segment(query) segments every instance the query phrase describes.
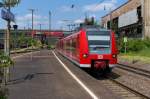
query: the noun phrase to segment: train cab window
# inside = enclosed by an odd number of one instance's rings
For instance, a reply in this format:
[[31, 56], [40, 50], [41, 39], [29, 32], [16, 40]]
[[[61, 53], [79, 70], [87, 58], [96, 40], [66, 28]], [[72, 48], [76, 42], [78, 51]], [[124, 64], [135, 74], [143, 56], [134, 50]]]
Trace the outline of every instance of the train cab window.
[[97, 31], [95, 30], [93, 31], [87, 31], [88, 41], [90, 53], [101, 54], [107, 54], [111, 53], [111, 49], [110, 51], [111, 48], [110, 37], [110, 34], [111, 36], [110, 31], [104, 31], [100, 30], [102, 31], [98, 30]]

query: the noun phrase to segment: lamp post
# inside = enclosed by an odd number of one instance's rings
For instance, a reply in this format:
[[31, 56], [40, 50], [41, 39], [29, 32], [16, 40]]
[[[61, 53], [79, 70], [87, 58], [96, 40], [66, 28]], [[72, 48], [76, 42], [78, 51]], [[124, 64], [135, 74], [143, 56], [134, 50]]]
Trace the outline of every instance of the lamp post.
[[32, 32], [34, 29], [34, 15], [35, 9], [29, 9], [30, 12], [31, 10], [32, 18]]
[[112, 14], [111, 7], [110, 10], [110, 28], [112, 31], [112, 22], [113, 24]]
[[[34, 25], [34, 15], [33, 15], [35, 11], [35, 9], [28, 9], [31, 11], [32, 15], [32, 33], [31, 31], [32, 39], [32, 51], [33, 49], [33, 37]], [[33, 58], [33, 54], [31, 50], [31, 61]]]
[[[12, 20], [13, 20], [15, 19], [11, 19], [10, 16], [7, 16], [7, 19], [3, 18], [3, 19], [7, 21], [7, 28], [6, 32], [4, 36], [5, 37], [4, 42], [4, 51], [5, 55], [9, 57], [10, 55], [10, 33], [11, 25], [10, 24]], [[10, 67], [5, 67], [4, 70], [4, 82], [3, 80], [4, 84], [6, 84], [8, 80], [9, 68]], [[1, 7], [5, 7], [5, 10], [7, 10], [2, 13], [10, 14], [11, 12], [10, 13], [11, 8], [11, 5], [7, 5], [7, 6], [6, 8], [6, 4], [1, 3], [1, 5], [0, 3]], [[4, 17], [3, 15], [2, 17]]]
[[[9, 57], [10, 55], [10, 32], [11, 26], [10, 25], [11, 21], [14, 21], [14, 16], [11, 12], [10, 9], [11, 11], [11, 7], [13, 7], [19, 3], [21, 1], [19, 0], [2, 0], [4, 1], [0, 2], [0, 7], [2, 7], [6, 9], [7, 10], [2, 13], [4, 13], [8, 16], [1, 16], [6, 18], [2, 18], [7, 21], [7, 31], [5, 35], [5, 40], [4, 43], [5, 41], [4, 47], [5, 45], [4, 50], [5, 55]], [[9, 68], [10, 67], [5, 67], [4, 70], [4, 84], [6, 84], [8, 80]]]
[[49, 31], [51, 31], [51, 18], [52, 14], [50, 10], [49, 12]]
[[[112, 19], [113, 21], [112, 16], [112, 11], [110, 7], [109, 10], [109, 19], [110, 19], [109, 28], [107, 25], [107, 29], [108, 28], [112, 29]], [[104, 10], [106, 10], [106, 6], [104, 4]]]
[[40, 34], [40, 39], [42, 43], [43, 37], [44, 34], [42, 32], [42, 24], [39, 24]]
[[66, 26], [68, 26], [69, 31], [71, 31], [71, 25], [72, 27], [71, 23], [73, 23], [73, 21], [68, 19], [64, 20], [62, 20], [63, 24], [64, 22]]

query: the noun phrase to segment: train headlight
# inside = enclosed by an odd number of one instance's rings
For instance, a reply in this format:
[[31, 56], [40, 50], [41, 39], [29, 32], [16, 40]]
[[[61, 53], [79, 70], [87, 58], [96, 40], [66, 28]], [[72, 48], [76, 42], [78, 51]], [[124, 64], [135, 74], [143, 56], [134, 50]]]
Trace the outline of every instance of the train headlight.
[[88, 54], [83, 54], [83, 58], [87, 58], [88, 56]]
[[117, 58], [117, 55], [115, 54], [112, 55], [113, 58]]

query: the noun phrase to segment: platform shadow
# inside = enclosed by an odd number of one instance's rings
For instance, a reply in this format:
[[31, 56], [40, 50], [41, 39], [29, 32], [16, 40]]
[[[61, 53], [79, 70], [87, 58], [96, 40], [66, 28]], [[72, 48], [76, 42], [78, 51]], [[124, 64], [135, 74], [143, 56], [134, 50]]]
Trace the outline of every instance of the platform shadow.
[[33, 74], [27, 74], [26, 76], [19, 78], [11, 80], [8, 81], [7, 85], [11, 85], [23, 83], [28, 80], [32, 80], [34, 78], [39, 75], [44, 75], [45, 76], [55, 74], [53, 73], [35, 73]]

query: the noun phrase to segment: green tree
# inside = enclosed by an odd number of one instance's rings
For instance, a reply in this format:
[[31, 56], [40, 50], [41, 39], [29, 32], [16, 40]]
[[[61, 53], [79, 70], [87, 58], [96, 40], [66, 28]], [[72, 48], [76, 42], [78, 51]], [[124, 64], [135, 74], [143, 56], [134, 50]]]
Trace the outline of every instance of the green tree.
[[2, 0], [2, 3], [7, 7], [13, 7], [19, 4], [21, 0]]
[[85, 18], [84, 24], [87, 25], [94, 25], [95, 21], [94, 17], [90, 17], [92, 18]]
[[25, 42], [27, 41], [25, 37], [25, 35], [26, 34], [22, 33], [21, 34], [18, 38], [18, 44], [20, 48], [22, 46], [27, 43]]

